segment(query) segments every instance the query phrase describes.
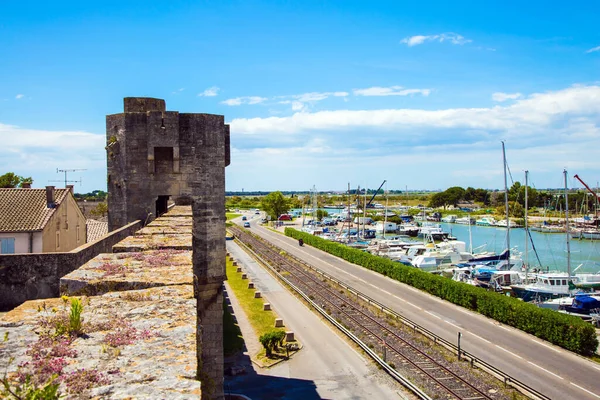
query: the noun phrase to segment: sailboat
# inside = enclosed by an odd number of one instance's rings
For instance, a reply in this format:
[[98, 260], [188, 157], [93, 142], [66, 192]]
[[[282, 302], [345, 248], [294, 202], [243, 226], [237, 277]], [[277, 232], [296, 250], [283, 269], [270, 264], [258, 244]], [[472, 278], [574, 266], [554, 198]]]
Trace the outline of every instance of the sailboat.
[[541, 302], [556, 298], [569, 296], [578, 278], [571, 275], [570, 242], [568, 203], [567, 172], [564, 169], [565, 201], [566, 246], [567, 250], [567, 272], [555, 272], [539, 273], [536, 277], [535, 282], [529, 284], [511, 285], [514, 294], [525, 301], [534, 301]]

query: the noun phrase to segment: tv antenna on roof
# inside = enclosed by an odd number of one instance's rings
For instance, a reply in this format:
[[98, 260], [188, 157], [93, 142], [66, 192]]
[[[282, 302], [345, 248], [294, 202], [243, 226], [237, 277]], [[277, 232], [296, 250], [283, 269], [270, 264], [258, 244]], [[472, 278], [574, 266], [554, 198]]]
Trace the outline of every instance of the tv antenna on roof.
[[[61, 172], [64, 173], [64, 181], [65, 188], [67, 187], [67, 183], [82, 183], [82, 179], [78, 180], [68, 180], [67, 174], [70, 172], [80, 171], [84, 171], [88, 169], [58, 169], [58, 167], [56, 171], [57, 173]], [[63, 182], [62, 180], [52, 180], [48, 182]]]

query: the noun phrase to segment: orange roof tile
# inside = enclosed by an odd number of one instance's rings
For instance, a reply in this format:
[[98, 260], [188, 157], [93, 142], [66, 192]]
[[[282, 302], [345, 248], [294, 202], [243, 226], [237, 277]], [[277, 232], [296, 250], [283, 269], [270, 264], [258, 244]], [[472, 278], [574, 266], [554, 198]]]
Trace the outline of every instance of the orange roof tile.
[[68, 189], [55, 189], [55, 198], [56, 208], [48, 208], [46, 200], [46, 189], [14, 188], [0, 188], [0, 232], [20, 232], [39, 231], [43, 229], [50, 218], [58, 207], [65, 199], [70, 190]]
[[91, 219], [86, 220], [87, 230], [87, 243], [91, 242], [102, 237], [108, 233], [108, 222], [103, 222]]

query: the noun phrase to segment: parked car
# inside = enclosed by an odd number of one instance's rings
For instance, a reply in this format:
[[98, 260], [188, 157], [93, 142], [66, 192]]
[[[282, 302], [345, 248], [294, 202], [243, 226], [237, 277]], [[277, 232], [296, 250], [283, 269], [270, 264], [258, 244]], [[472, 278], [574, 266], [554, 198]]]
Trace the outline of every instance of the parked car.
[[246, 228], [250, 228], [250, 223], [248, 222], [244, 222], [243, 226]]
[[293, 217], [288, 214], [283, 214], [279, 216], [278, 220], [281, 221], [292, 221]]

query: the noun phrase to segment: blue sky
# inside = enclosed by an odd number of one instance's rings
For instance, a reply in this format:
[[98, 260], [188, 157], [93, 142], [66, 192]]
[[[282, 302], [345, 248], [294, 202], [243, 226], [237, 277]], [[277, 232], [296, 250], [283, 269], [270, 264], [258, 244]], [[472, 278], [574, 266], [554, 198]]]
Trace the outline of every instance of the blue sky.
[[[0, 18], [0, 174], [9, 171], [32, 177], [36, 188], [64, 178], [55, 169], [86, 169], [70, 174], [69, 179], [84, 181], [76, 186], [77, 193], [106, 188], [105, 115], [122, 112], [122, 97], [143, 96], [165, 98], [168, 110], [222, 114], [231, 126], [232, 163], [227, 169], [227, 190], [306, 190], [314, 186], [319, 190], [345, 190], [349, 181], [352, 187], [377, 187], [385, 178], [388, 189], [445, 189], [451, 186], [503, 188], [501, 141], [506, 143], [508, 163], [514, 180], [523, 181], [523, 170], [529, 170], [532, 187], [561, 187], [564, 168], [595, 186], [600, 179], [600, 33], [597, 27], [600, 3], [545, 1], [430, 2], [365, 1], [171, 1], [37, 2], [3, 2]], [[582, 187], [570, 177], [569, 187]]]

